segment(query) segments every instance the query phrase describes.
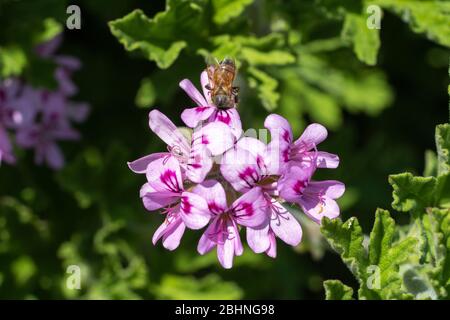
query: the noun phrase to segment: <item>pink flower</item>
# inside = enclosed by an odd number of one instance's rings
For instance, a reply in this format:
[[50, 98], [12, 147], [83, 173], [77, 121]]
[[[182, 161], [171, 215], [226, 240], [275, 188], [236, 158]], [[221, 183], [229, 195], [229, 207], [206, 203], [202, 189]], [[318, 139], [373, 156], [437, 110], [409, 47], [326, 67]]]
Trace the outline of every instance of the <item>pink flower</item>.
[[219, 109], [212, 103], [209, 90], [205, 88], [209, 82], [206, 70], [201, 73], [201, 84], [203, 92], [203, 95], [197, 90], [190, 80], [186, 79], [182, 80], [179, 85], [197, 105], [196, 107], [186, 109], [182, 112], [181, 117], [185, 124], [189, 127], [194, 128], [203, 121], [210, 122], [220, 122], [229, 126], [233, 134], [238, 139], [242, 133], [242, 126], [240, 118], [236, 108], [224, 109]]
[[232, 185], [235, 190], [240, 191], [252, 190], [255, 188], [261, 188], [265, 201], [266, 214], [269, 218], [265, 223], [257, 228], [247, 227], [247, 242], [254, 252], [258, 253], [265, 252], [272, 257], [276, 257], [276, 245], [275, 236], [277, 236], [289, 245], [295, 246], [300, 243], [302, 236], [302, 230], [300, 225], [296, 219], [287, 211], [277, 199], [278, 195], [277, 184], [278, 177], [271, 175], [270, 169], [272, 166], [270, 162], [272, 160], [267, 155], [266, 145], [257, 139], [251, 138], [242, 138], [237, 143], [235, 148], [231, 149], [225, 154], [221, 168], [221, 172], [225, 179]]
[[291, 127], [286, 119], [276, 114], [271, 114], [265, 119], [264, 126], [270, 131], [272, 139], [268, 148], [268, 152], [272, 159], [279, 159], [273, 164], [279, 166], [272, 168], [280, 174], [282, 174], [290, 163], [294, 163], [299, 166], [304, 167], [308, 167], [312, 165], [311, 160], [315, 159], [316, 163], [313, 165], [322, 168], [336, 168], [339, 163], [339, 157], [333, 154], [321, 151], [317, 151], [317, 145], [326, 139], [327, 135], [327, 129], [319, 124], [315, 123], [308, 126], [300, 137], [294, 142]]
[[234, 255], [240, 256], [243, 252], [243, 249], [239, 234], [239, 225], [249, 227], [257, 227], [265, 223], [267, 218], [264, 198], [260, 188], [255, 188], [235, 200], [231, 206], [228, 206], [225, 191], [220, 183], [214, 180], [207, 180], [193, 188], [193, 192], [201, 196], [206, 200], [209, 212], [212, 216], [212, 221], [200, 239], [198, 246], [198, 252], [203, 255], [217, 246], [217, 253], [218, 259], [222, 266], [227, 269], [232, 267]]
[[308, 216], [316, 222], [320, 223], [323, 217], [327, 217], [332, 219], [337, 217], [340, 213], [339, 207], [335, 200], [341, 197], [345, 190], [345, 185], [341, 182], [332, 180], [320, 181], [311, 181], [312, 171], [316, 169], [312, 167], [306, 169], [296, 165], [290, 165], [286, 173], [278, 182], [278, 188], [280, 196], [287, 201], [297, 203]]
[[154, 110], [149, 113], [149, 123], [150, 129], [162, 139], [168, 145], [168, 152], [152, 154], [143, 157], [134, 161], [128, 163], [129, 168], [136, 173], [146, 173], [148, 164], [157, 159], [170, 155], [176, 158], [189, 180], [198, 183], [204, 180], [206, 176], [212, 168], [212, 161], [211, 156], [219, 155], [232, 146], [233, 140], [230, 129], [222, 123], [211, 123], [195, 130], [194, 131], [190, 142], [166, 116], [157, 110]]
[[158, 228], [153, 237], [154, 245], [162, 237], [163, 246], [171, 251], [177, 248], [186, 227], [193, 229], [199, 229], [205, 226], [210, 220], [210, 216], [206, 202], [203, 198], [194, 193], [185, 191], [183, 185], [182, 175], [178, 161], [172, 156], [156, 159], [148, 165], [147, 175], [147, 183], [141, 188], [140, 195], [146, 209], [152, 211], [165, 208], [164, 212], [166, 216], [164, 223]]
[[[57, 93], [42, 91], [37, 92], [37, 99], [31, 104], [35, 109], [33, 113], [34, 117], [23, 123], [17, 129], [16, 140], [18, 145], [24, 148], [32, 148], [35, 152], [35, 163], [39, 165], [46, 163], [51, 169], [59, 169], [63, 167], [64, 163], [64, 157], [61, 150], [57, 144], [57, 141], [64, 140], [80, 140], [80, 135], [76, 130], [71, 127], [71, 118], [82, 120], [87, 113], [84, 106], [77, 107], [73, 110], [69, 109], [64, 96]], [[36, 118], [39, 113], [41, 119], [36, 123]]]
[[[317, 145], [327, 137], [327, 130], [318, 124], [309, 125], [300, 138], [294, 141], [291, 128], [287, 120], [276, 114], [268, 115], [264, 124], [271, 134], [271, 140], [268, 145], [254, 138], [242, 136], [242, 129], [239, 116], [235, 108], [225, 110], [217, 108], [211, 101], [210, 92], [206, 88], [208, 81], [207, 72], [201, 74], [202, 95], [187, 78], [179, 84], [198, 106], [184, 110], [181, 117], [188, 127], [193, 128], [192, 139], [185, 137], [170, 120], [157, 110], [150, 111], [150, 127], [168, 146], [168, 152], [151, 154], [128, 164], [131, 170], [137, 173], [146, 173], [148, 182], [141, 188], [141, 197], [147, 210], [165, 209], [166, 219], [153, 236], [154, 244], [162, 237], [164, 247], [172, 250], [178, 247], [185, 228], [200, 229], [210, 222], [198, 243], [197, 250], [202, 255], [216, 248], [219, 262], [225, 268], [232, 268], [234, 257], [243, 254], [243, 247], [239, 233], [241, 227], [245, 227], [248, 246], [256, 253], [264, 252], [275, 259], [277, 250], [276, 237], [292, 247], [298, 245], [302, 238], [302, 228], [297, 220], [284, 206], [284, 202], [297, 203], [304, 212], [319, 224], [323, 217], [336, 218], [339, 214], [339, 208], [335, 200], [345, 192], [345, 185], [337, 181], [311, 181], [316, 168], [337, 168], [340, 159], [335, 155], [317, 150]], [[192, 182], [186, 192], [182, 183], [185, 177]], [[221, 161], [219, 166], [212, 166], [212, 156]]]

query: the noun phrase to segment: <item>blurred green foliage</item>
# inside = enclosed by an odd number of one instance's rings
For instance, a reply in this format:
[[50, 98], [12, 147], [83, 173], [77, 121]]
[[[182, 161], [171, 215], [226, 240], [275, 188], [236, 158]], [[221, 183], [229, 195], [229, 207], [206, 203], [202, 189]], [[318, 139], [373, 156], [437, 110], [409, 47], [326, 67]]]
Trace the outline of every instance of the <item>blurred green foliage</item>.
[[[360, 282], [369, 275], [356, 271], [371, 262], [383, 269], [382, 284], [389, 284], [383, 292], [362, 289], [365, 297], [398, 297], [396, 287], [400, 280], [408, 286], [406, 297], [424, 297], [431, 292], [443, 298], [449, 271], [442, 244], [448, 237], [448, 223], [444, 216], [448, 201], [448, 184], [441, 177], [448, 161], [448, 130], [438, 135], [437, 154], [428, 151], [425, 177], [416, 177], [424, 166], [424, 150], [435, 149], [431, 137], [436, 124], [448, 119], [446, 88], [448, 84], [449, 32], [448, 1], [390, 0], [366, 1], [307, 0], [295, 1], [232, 0], [100, 1], [79, 1], [82, 17], [82, 30], [64, 30], [65, 40], [61, 51], [79, 57], [84, 67], [75, 75], [80, 101], [89, 101], [92, 107], [91, 119], [80, 127], [84, 139], [79, 144], [63, 145], [68, 164], [61, 172], [54, 173], [45, 168], [35, 168], [30, 156], [17, 150], [18, 165], [0, 167], [0, 298], [95, 298], [99, 299], [180, 298], [202, 299], [261, 298], [324, 298], [323, 279], [341, 279], [348, 287], [334, 280], [325, 283], [328, 298], [350, 298], [353, 289], [359, 288], [352, 271]], [[239, 64], [238, 84], [241, 88], [240, 111], [245, 128], [261, 128], [265, 117], [271, 111], [287, 116], [298, 136], [307, 123], [317, 120], [331, 130], [323, 149], [340, 155], [342, 166], [337, 170], [323, 172], [317, 179], [339, 179], [347, 184], [347, 192], [341, 203], [344, 219], [355, 215], [359, 220], [341, 224], [338, 219], [327, 227], [336, 229], [326, 237], [349, 237], [349, 251], [341, 244], [344, 261], [354, 266], [350, 272], [327, 246], [318, 228], [293, 209], [303, 225], [304, 239], [298, 249], [280, 245], [277, 260], [252, 253], [248, 246], [231, 271], [221, 270], [213, 253], [200, 257], [195, 250], [199, 235], [188, 231], [179, 249], [171, 253], [151, 244], [151, 236], [163, 219], [158, 214], [145, 212], [137, 193], [144, 179], [128, 171], [125, 162], [165, 147], [148, 129], [147, 108], [158, 107], [178, 124], [181, 110], [192, 105], [177, 86], [180, 80], [190, 77], [196, 84], [209, 54], [217, 57], [234, 56]], [[35, 56], [33, 46], [64, 29], [67, 1], [53, 0], [0, 0], [0, 77], [19, 76], [37, 86], [52, 87], [53, 66], [45, 64]], [[374, 219], [374, 208], [388, 206], [392, 198], [387, 178], [388, 174], [407, 171], [412, 173], [390, 176], [394, 189], [394, 209], [412, 212], [413, 219], [410, 223], [406, 216], [396, 216], [396, 226], [386, 211], [378, 211], [368, 257], [361, 257], [362, 230], [368, 230]], [[381, 30], [363, 28], [369, 15], [365, 9], [372, 3], [384, 9]], [[411, 237], [435, 249], [413, 253], [417, 261], [404, 260], [398, 243], [409, 246]], [[66, 287], [69, 265], [78, 265], [82, 271], [81, 291]], [[408, 267], [398, 273], [399, 263]]]

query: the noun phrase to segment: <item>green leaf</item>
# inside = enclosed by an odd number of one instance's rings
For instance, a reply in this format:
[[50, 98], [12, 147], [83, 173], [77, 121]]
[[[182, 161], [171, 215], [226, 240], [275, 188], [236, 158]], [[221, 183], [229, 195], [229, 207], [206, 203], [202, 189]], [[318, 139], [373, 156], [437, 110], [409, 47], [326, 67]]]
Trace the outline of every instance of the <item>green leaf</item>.
[[153, 83], [150, 78], [145, 78], [140, 81], [142, 82], [141, 83], [139, 89], [136, 95], [135, 102], [138, 107], [143, 108], [147, 108], [152, 107], [156, 99], [156, 91], [154, 86]]
[[377, 56], [380, 45], [379, 33], [379, 29], [369, 29], [366, 23], [366, 16], [358, 15], [352, 13], [348, 13], [345, 17], [343, 28], [341, 34], [342, 39], [347, 42], [353, 44], [354, 51], [359, 60], [369, 65], [375, 65], [377, 61]]
[[241, 57], [246, 60], [249, 64], [254, 66], [263, 65], [284, 65], [289, 64], [295, 62], [295, 57], [291, 54], [285, 51], [279, 50], [274, 50], [267, 52], [262, 52], [256, 49], [248, 47], [244, 47], [241, 51]]
[[438, 160], [438, 176], [450, 172], [450, 124], [443, 124], [436, 127], [436, 144]]
[[25, 67], [27, 63], [27, 58], [25, 52], [20, 48], [16, 46], [9, 46], [5, 47], [0, 47], [0, 78], [6, 78], [12, 76], [20, 75]]
[[400, 267], [417, 247], [417, 239], [408, 236], [396, 242], [396, 230], [394, 221], [390, 216], [388, 211], [377, 209], [374, 226], [370, 235], [367, 252], [364, 245], [364, 236], [356, 218], [350, 218], [347, 222], [343, 223], [339, 219], [331, 220], [325, 218], [322, 222], [322, 232], [334, 250], [338, 252], [343, 260], [357, 279], [360, 285], [358, 293], [360, 299], [410, 299], [412, 295], [404, 290], [399, 273]]
[[213, 16], [213, 20], [216, 24], [221, 25], [225, 24], [242, 13], [246, 7], [253, 3], [253, 0], [212, 0], [212, 5], [214, 12]]
[[280, 97], [279, 93], [276, 91], [278, 86], [278, 81], [266, 73], [260, 70], [253, 67], [249, 67], [247, 71], [249, 76], [248, 80], [249, 82], [249, 86], [257, 91], [258, 96], [266, 110], [270, 111], [274, 110], [277, 106], [278, 101]]
[[362, 230], [356, 218], [352, 217], [344, 223], [339, 219], [335, 219], [331, 220], [326, 218], [322, 221], [322, 225], [321, 229], [322, 233], [328, 241], [333, 249], [340, 255], [344, 262], [350, 270], [357, 278], [362, 279], [364, 270], [367, 266], [367, 259], [365, 250], [363, 246], [363, 242], [364, 238]]
[[63, 28], [61, 24], [59, 22], [52, 18], [47, 18], [43, 20], [42, 24], [43, 24], [41, 32], [35, 35], [34, 40], [34, 44], [39, 44], [48, 41], [52, 39], [62, 32], [63, 32]]
[[[410, 255], [417, 243], [417, 239], [408, 237], [394, 244], [395, 228], [395, 222], [390, 216], [388, 211], [384, 210], [378, 209], [376, 213], [376, 219], [370, 236], [369, 253], [369, 261], [370, 265], [377, 265], [380, 269], [380, 283], [382, 290], [386, 291], [385, 296], [390, 297], [398, 294], [401, 287], [401, 282], [398, 275], [399, 267]], [[392, 286], [393, 292], [388, 292]]]
[[170, 0], [167, 3], [166, 10], [155, 15], [153, 19], [148, 18], [143, 11], [138, 9], [134, 11], [122, 18], [109, 22], [109, 26], [112, 33], [124, 46], [129, 51], [139, 51], [148, 59], [156, 62], [159, 68], [165, 69], [169, 67], [178, 57], [181, 51], [202, 34], [203, 18], [203, 8], [198, 5], [196, 1]]
[[185, 299], [194, 300], [205, 300], [228, 299], [238, 299], [242, 297], [243, 293], [242, 291], [235, 283], [223, 281], [217, 274], [210, 274], [200, 279], [189, 276], [165, 275], [160, 284], [153, 289], [158, 298], [163, 299], [168, 299], [181, 300]]
[[407, 212], [411, 210], [418, 210], [427, 206], [433, 206], [435, 203], [435, 190], [437, 183], [436, 177], [421, 177], [413, 176], [410, 172], [392, 175], [389, 176], [389, 182], [393, 188], [393, 198], [392, 207], [396, 210], [403, 212]]
[[408, 23], [414, 32], [420, 33], [424, 33], [429, 39], [446, 46], [450, 48], [450, 15], [447, 13], [450, 12], [450, 3], [445, 1], [410, 0], [377, 0], [372, 2], [387, 9], [400, 16], [404, 21]]
[[430, 150], [426, 150], [428, 151], [425, 151], [425, 166], [423, 175], [426, 177], [429, 176], [437, 176], [438, 171], [438, 162], [437, 157], [435, 152]]
[[352, 288], [345, 285], [341, 282], [338, 280], [327, 280], [325, 281], [324, 282], [324, 286], [326, 294], [326, 300], [352, 300], [353, 290]]

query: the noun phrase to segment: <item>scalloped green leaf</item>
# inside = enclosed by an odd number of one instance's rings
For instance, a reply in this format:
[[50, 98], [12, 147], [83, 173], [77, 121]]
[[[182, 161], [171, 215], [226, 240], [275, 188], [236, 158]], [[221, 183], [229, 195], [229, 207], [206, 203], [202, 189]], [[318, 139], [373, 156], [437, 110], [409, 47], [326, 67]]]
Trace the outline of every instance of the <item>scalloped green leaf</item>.
[[124, 46], [127, 51], [139, 51], [148, 59], [156, 62], [159, 68], [165, 69], [172, 65], [184, 48], [196, 39], [198, 40], [198, 35], [203, 35], [204, 19], [204, 8], [196, 1], [168, 0], [166, 10], [155, 15], [152, 19], [148, 18], [142, 10], [138, 9], [119, 19], [109, 22], [109, 26], [112, 33]]
[[392, 206], [396, 211], [407, 212], [411, 210], [417, 210], [429, 206], [433, 206], [435, 203], [435, 190], [437, 183], [436, 177], [420, 177], [414, 176], [410, 173], [406, 172], [406, 173], [397, 174], [389, 176], [389, 182], [393, 188], [393, 199]]
[[326, 295], [326, 300], [352, 300], [353, 293], [353, 289], [352, 288], [345, 285], [340, 281], [338, 280], [327, 280], [323, 283]]
[[359, 60], [369, 65], [375, 65], [377, 61], [377, 56], [380, 46], [379, 29], [369, 29], [366, 23], [366, 17], [352, 13], [346, 13], [343, 28], [341, 34], [342, 39], [347, 42], [352, 44], [354, 52]]

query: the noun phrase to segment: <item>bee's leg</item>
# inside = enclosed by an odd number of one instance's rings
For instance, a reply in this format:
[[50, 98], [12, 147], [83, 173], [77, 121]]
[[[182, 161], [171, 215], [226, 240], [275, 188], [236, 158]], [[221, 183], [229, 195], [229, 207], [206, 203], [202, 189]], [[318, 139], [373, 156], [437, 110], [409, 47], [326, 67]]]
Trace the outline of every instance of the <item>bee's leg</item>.
[[231, 88], [233, 89], [232, 90], [233, 94], [237, 95], [239, 92], [239, 90], [240, 88], [236, 86], [235, 86]]
[[212, 90], [212, 89], [208, 83], [206, 86], [205, 84], [205, 88], [208, 90]]
[[234, 103], [237, 104], [239, 103], [239, 98], [237, 94], [235, 94], [234, 97]]

